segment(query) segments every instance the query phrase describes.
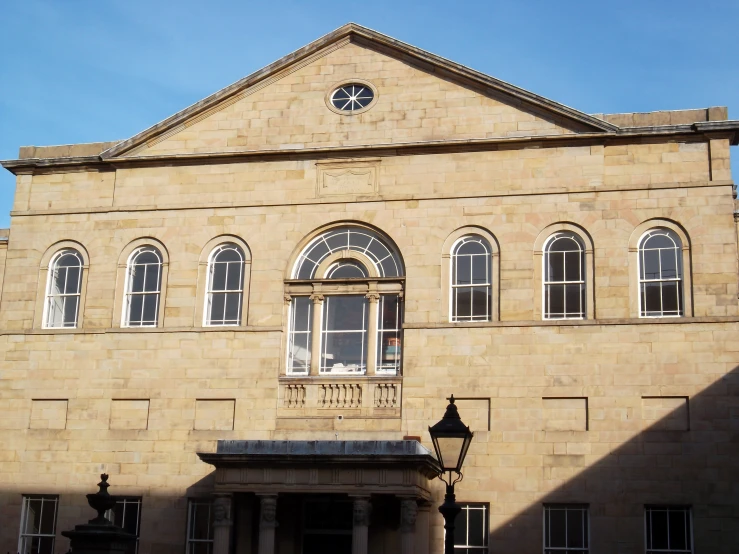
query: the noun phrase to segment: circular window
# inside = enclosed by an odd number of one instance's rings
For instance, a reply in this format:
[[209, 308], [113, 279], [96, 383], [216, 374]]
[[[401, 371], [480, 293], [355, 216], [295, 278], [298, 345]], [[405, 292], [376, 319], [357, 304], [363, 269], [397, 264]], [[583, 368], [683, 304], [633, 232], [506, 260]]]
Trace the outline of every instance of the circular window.
[[377, 98], [377, 94], [375, 88], [366, 82], [355, 80], [348, 82], [339, 84], [333, 88], [326, 98], [328, 106], [337, 113], [348, 115], [352, 115], [361, 113], [367, 110], [373, 105]]

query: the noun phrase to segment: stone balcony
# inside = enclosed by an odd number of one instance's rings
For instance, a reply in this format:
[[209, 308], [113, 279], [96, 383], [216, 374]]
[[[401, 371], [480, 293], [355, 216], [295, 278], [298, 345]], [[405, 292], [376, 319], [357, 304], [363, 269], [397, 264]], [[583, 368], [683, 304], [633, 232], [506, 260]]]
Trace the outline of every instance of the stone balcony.
[[314, 377], [284, 377], [280, 378], [277, 417], [289, 417], [334, 418], [340, 415], [351, 418], [400, 418], [401, 408], [402, 378], [397, 376], [331, 376]]

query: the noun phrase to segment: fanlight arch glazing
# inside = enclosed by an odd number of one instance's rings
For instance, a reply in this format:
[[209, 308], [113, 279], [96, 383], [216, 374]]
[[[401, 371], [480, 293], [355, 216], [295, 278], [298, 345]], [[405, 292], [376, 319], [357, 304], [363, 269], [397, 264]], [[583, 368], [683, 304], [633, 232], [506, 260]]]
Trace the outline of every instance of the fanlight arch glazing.
[[293, 269], [292, 278], [306, 280], [320, 278], [315, 273], [323, 260], [334, 253], [347, 250], [356, 252], [365, 255], [373, 264], [379, 277], [400, 277], [405, 272], [399, 255], [380, 234], [366, 228], [354, 226], [346, 226], [332, 229], [323, 233], [314, 239], [303, 249]]

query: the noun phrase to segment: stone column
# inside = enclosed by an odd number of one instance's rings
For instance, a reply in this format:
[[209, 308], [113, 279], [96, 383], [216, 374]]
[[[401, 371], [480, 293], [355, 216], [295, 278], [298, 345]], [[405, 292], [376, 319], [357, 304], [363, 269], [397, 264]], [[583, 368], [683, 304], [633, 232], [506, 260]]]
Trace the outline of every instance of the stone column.
[[352, 547], [352, 554], [368, 554], [368, 528], [370, 519], [371, 507], [369, 496], [363, 496], [361, 497], [354, 497], [353, 510], [353, 524]]
[[401, 520], [400, 524], [401, 538], [401, 554], [415, 554], [416, 523], [418, 512], [418, 505], [415, 498], [401, 498]]
[[260, 503], [260, 516], [258, 546], [258, 554], [275, 554], [275, 530], [279, 526], [276, 518], [277, 506], [277, 495], [259, 495]]
[[319, 376], [319, 371], [321, 359], [320, 355], [321, 351], [321, 328], [322, 310], [324, 298], [323, 294], [314, 294], [310, 297], [313, 302], [311, 349], [310, 376]]
[[431, 504], [427, 502], [422, 502], [418, 507], [418, 511], [416, 523], [415, 554], [426, 554], [429, 552], [430, 536], [430, 514]]
[[232, 514], [232, 496], [229, 494], [219, 494], [214, 496], [213, 507], [213, 554], [229, 554], [230, 550], [230, 541], [232, 534], [233, 523]]
[[375, 375], [378, 362], [377, 351], [378, 351], [377, 342], [377, 331], [378, 325], [374, 322], [378, 322], [379, 301], [380, 295], [376, 293], [368, 293], [366, 296], [369, 302], [368, 325], [368, 331], [366, 373], [368, 375]]

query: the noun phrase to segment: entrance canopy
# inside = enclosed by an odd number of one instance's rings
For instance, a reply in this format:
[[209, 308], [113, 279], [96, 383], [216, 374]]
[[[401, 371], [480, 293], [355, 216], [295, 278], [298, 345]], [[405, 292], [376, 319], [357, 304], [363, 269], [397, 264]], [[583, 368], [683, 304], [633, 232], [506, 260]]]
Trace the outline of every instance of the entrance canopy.
[[252, 492], [258, 494], [298, 493], [319, 494], [334, 493], [357, 494], [389, 494], [426, 500], [431, 498], [429, 481], [437, 476], [441, 469], [429, 450], [414, 440], [391, 441], [273, 441], [219, 440], [216, 453], [198, 453], [199, 458], [216, 467], [215, 492]]

